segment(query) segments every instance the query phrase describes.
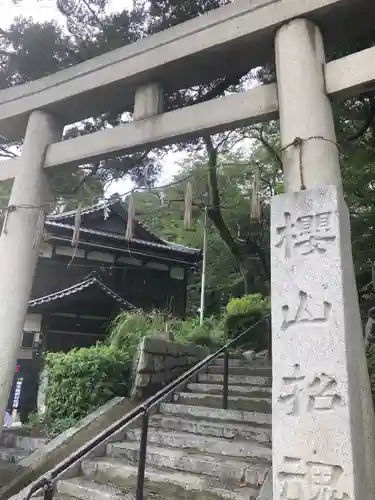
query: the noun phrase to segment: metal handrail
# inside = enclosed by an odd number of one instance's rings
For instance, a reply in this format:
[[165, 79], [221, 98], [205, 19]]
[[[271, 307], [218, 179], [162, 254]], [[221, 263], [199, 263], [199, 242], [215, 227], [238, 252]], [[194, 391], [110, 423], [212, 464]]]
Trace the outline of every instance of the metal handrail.
[[103, 431], [67, 458], [61, 462], [50, 471], [32, 485], [27, 495], [23, 500], [30, 500], [33, 495], [42, 489], [44, 490], [44, 500], [52, 500], [54, 492], [54, 483], [63, 472], [76, 465], [113, 435], [125, 428], [140, 418], [142, 419], [141, 426], [141, 435], [136, 494], [136, 500], [143, 500], [143, 493], [145, 470], [149, 416], [150, 411], [155, 406], [159, 404], [177, 389], [188, 381], [222, 354], [224, 353], [223, 400], [223, 409], [228, 409], [228, 388], [229, 356], [228, 349], [235, 345], [239, 340], [261, 323], [269, 320], [269, 316], [265, 316], [253, 325], [242, 332], [236, 337], [228, 342], [214, 353], [206, 357], [158, 392], [129, 412], [123, 417]]

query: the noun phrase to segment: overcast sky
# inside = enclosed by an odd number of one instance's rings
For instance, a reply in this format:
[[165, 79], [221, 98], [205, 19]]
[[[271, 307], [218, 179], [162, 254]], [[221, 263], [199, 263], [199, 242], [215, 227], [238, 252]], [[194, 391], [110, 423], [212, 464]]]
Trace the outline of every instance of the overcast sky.
[[[59, 13], [55, 6], [56, 4], [56, 0], [22, 0], [16, 5], [13, 4], [12, 0], [0, 0], [0, 25], [4, 27], [10, 24], [14, 18], [21, 15], [25, 17], [32, 17], [39, 21], [44, 21], [54, 19], [63, 24], [65, 19]], [[108, 4], [108, 9], [111, 11], [119, 10], [127, 5], [132, 6], [132, 0], [110, 0]]]
[[[54, 19], [60, 24], [64, 25], [64, 18], [55, 7], [57, 0], [22, 0], [15, 6], [11, 0], [0, 0], [0, 27], [4, 28], [10, 25], [17, 16], [30, 17], [37, 21], [46, 21]], [[178, 154], [168, 154], [164, 162], [164, 169], [157, 184], [162, 185], [169, 182], [173, 175], [178, 171], [178, 167], [177, 163], [182, 160], [184, 155]], [[132, 188], [132, 184], [128, 180], [115, 182], [109, 189], [107, 194], [109, 195], [115, 192], [123, 193]], [[109, 11], [117, 11], [122, 9], [127, 5], [132, 6], [132, 0], [110, 0], [108, 6]]]

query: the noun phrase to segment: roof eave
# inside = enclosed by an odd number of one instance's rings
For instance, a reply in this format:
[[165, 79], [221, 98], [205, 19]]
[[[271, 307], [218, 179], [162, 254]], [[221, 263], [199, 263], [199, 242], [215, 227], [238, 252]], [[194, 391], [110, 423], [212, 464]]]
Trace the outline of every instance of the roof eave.
[[102, 281], [95, 277], [89, 277], [67, 288], [29, 301], [29, 308], [38, 308], [76, 295], [85, 291], [93, 286], [98, 286], [107, 297], [109, 297], [117, 303], [128, 310], [136, 309], [137, 308], [121, 297], [102, 282]]
[[[89, 229], [81, 228], [80, 239], [87, 244], [101, 241], [105, 244], [115, 245], [118, 249], [127, 250], [136, 249], [138, 248], [145, 249], [150, 252], [157, 257], [159, 253], [167, 252], [173, 255], [182, 256], [190, 261], [199, 262], [202, 256], [202, 251], [197, 249], [191, 249], [187, 247], [177, 248], [179, 247], [172, 244], [164, 243], [159, 244], [141, 240], [127, 240], [124, 238], [120, 238], [115, 234], [105, 234], [102, 230], [96, 234]], [[73, 226], [67, 225], [62, 223], [58, 223], [46, 221], [46, 225], [48, 229], [48, 233], [53, 237], [56, 232], [59, 236], [62, 233], [69, 237], [73, 234]]]

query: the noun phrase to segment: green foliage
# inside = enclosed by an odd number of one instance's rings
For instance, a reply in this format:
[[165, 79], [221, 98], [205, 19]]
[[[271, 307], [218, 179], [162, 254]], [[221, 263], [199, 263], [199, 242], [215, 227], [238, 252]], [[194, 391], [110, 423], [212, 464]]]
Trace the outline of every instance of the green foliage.
[[128, 396], [132, 385], [132, 367], [137, 348], [143, 337], [159, 335], [165, 331], [167, 321], [176, 341], [183, 343], [192, 343], [216, 348], [223, 344], [223, 320], [207, 317], [203, 326], [199, 326], [199, 318], [168, 320], [156, 311], [150, 314], [145, 314], [140, 311], [129, 313], [121, 313], [114, 321], [110, 328], [107, 343], [87, 348], [75, 349], [67, 353], [49, 353], [45, 359], [48, 375], [48, 384], [46, 398], [46, 413], [42, 419], [36, 415], [29, 418], [29, 429], [35, 431], [42, 428], [44, 433], [50, 436], [54, 436], [76, 424], [81, 419], [115, 396]]
[[162, 334], [166, 331], [167, 322], [169, 331], [173, 335], [174, 341], [182, 343], [192, 343], [196, 345], [202, 345], [214, 347], [222, 344], [224, 328], [223, 319], [214, 317], [206, 318], [202, 326], [198, 316], [185, 319], [177, 318], [170, 319], [155, 311], [147, 315], [140, 311], [133, 313], [121, 313], [114, 321], [111, 327], [108, 340], [109, 344], [114, 348], [124, 350], [133, 356], [138, 345], [142, 338]]
[[[225, 320], [225, 326], [229, 337], [235, 337], [246, 329], [252, 327], [270, 312], [270, 301], [268, 297], [264, 297], [260, 294], [252, 294], [239, 298], [232, 299], [227, 306], [227, 312]], [[259, 351], [267, 348], [267, 328], [266, 324], [262, 322], [251, 330], [244, 341], [245, 345]]]
[[[39, 23], [23, 18], [16, 19], [10, 27], [1, 30], [0, 50], [0, 88], [10, 87], [42, 77], [138, 40], [219, 7], [231, 0], [135, 0], [115, 13], [108, 10], [109, 0], [56, 0], [56, 5], [65, 17], [63, 29], [53, 22]], [[370, 120], [370, 127], [361, 135], [356, 133], [368, 120], [372, 95], [368, 94], [335, 103], [334, 111], [340, 143], [344, 188], [352, 218], [353, 248], [357, 279], [360, 290], [371, 281], [371, 268], [375, 258], [375, 239], [373, 230], [375, 219], [374, 175], [375, 131], [374, 120]], [[233, 165], [228, 169], [219, 158], [217, 171], [224, 219], [236, 244], [251, 241], [260, 242], [260, 250], [267, 255], [269, 228], [249, 224], [249, 187], [254, 164], [261, 168], [262, 194], [267, 203], [269, 196], [283, 191], [278, 126], [277, 121], [239, 131], [252, 146], [237, 156], [238, 134], [230, 148], [230, 137], [220, 136], [221, 156], [229, 151], [240, 160], [247, 160], [241, 165]], [[216, 230], [210, 226], [209, 233], [210, 260], [213, 273], [209, 273], [209, 309], [216, 314], [231, 294], [236, 296], [255, 291], [267, 292], [261, 288], [265, 281], [259, 270], [259, 260], [249, 261], [244, 273]], [[127, 173], [140, 182], [154, 182], [160, 166], [160, 151], [155, 155], [137, 153], [101, 162], [95, 176], [90, 176], [83, 185], [89, 198], [90, 191], [99, 192], [103, 183], [122, 178]], [[192, 235], [182, 232], [180, 206], [174, 204], [168, 213], [168, 206], [159, 211], [152, 211], [146, 218], [152, 219], [151, 227], [162, 228], [164, 234], [176, 241], [201, 246], [202, 238], [200, 209], [196, 209], [197, 231]], [[206, 96], [219, 84], [221, 89], [215, 96], [241, 89], [241, 85], [230, 77], [231, 86], [222, 85], [223, 80], [211, 82], [192, 89], [185, 89], [165, 96], [166, 111], [189, 105]], [[65, 137], [72, 137], [108, 127], [116, 127], [123, 121], [124, 111], [119, 100], [118, 107], [103, 115], [86, 120], [68, 131]], [[371, 46], [375, 43], [373, 33], [361, 33], [357, 38], [327, 53], [328, 61]], [[64, 193], [73, 191], [88, 169], [86, 164], [81, 170], [72, 172], [65, 168], [60, 175], [53, 173], [53, 185], [57, 191], [62, 185]], [[202, 171], [202, 166], [207, 167], [207, 158], [196, 154], [199, 140], [177, 145], [177, 149], [195, 151], [188, 165], [184, 167]], [[275, 68], [266, 66], [244, 77], [242, 81], [256, 77], [261, 84], [275, 80]], [[18, 144], [10, 143], [2, 138], [0, 142], [0, 156], [12, 156]], [[199, 294], [199, 283], [196, 279], [189, 288], [192, 311], [196, 310]], [[202, 201], [207, 189], [207, 176], [199, 176], [197, 199]], [[182, 184], [172, 193], [171, 199], [180, 199]], [[375, 296], [371, 295], [366, 300], [373, 301]], [[249, 286], [244, 291], [243, 281]], [[248, 251], [244, 255], [259, 253]]]
[[176, 342], [185, 343], [191, 343], [196, 345], [205, 346], [212, 348], [217, 348], [224, 343], [224, 322], [222, 318], [217, 318], [212, 316], [204, 319], [203, 325], [200, 325], [200, 321], [199, 317], [195, 317], [184, 320], [174, 320], [171, 325], [171, 332], [172, 330]]
[[227, 316], [242, 316], [259, 318], [265, 316], [269, 312], [270, 306], [270, 301], [268, 297], [263, 297], [261, 294], [257, 293], [256, 294], [246, 295], [240, 298], [235, 298], [229, 301], [227, 308]]
[[[193, 155], [181, 165], [181, 170], [173, 179], [176, 184], [164, 190], [165, 202], [162, 206], [155, 195], [148, 193], [136, 194], [137, 216], [149, 227], [169, 240], [197, 248], [203, 248], [204, 214], [202, 206], [197, 205], [206, 198], [207, 184], [207, 162], [205, 157]], [[221, 155], [218, 162], [217, 174], [222, 202], [222, 211], [225, 222], [231, 234], [238, 234], [238, 240], [245, 240], [251, 236], [258, 241], [264, 253], [268, 255], [269, 238], [268, 215], [268, 205], [264, 207], [264, 219], [262, 227], [256, 222], [250, 220], [250, 205], [254, 167], [259, 161], [258, 152], [254, 151], [250, 157], [243, 153]], [[237, 260], [224, 241], [213, 223], [208, 220], [208, 241], [206, 287], [206, 315], [216, 315], [222, 313], [230, 297], [243, 295], [245, 291], [244, 282], [244, 274], [239, 267]], [[246, 285], [249, 293], [255, 292], [268, 293], [266, 284], [267, 278], [263, 274], [257, 258], [247, 259]], [[183, 180], [191, 176], [195, 203], [193, 211], [194, 224], [192, 230], [186, 231], [183, 226], [182, 210], [186, 181]], [[195, 276], [191, 276], [188, 291], [188, 312], [196, 315], [200, 300], [201, 276], [199, 272]], [[262, 170], [262, 178], [266, 181], [262, 186], [262, 192], [266, 200], [271, 194], [268, 184], [277, 189], [277, 167], [271, 160]], [[262, 152], [264, 159], [269, 158]], [[250, 251], [244, 252], [251, 257]]]
[[115, 349], [114, 347], [99, 344], [92, 347], [73, 350], [67, 353], [49, 353], [46, 357], [46, 364], [48, 372], [48, 385], [46, 397], [47, 410], [44, 419], [44, 424], [49, 434], [56, 434], [75, 424], [79, 420], [115, 396], [128, 396], [131, 384], [132, 357], [124, 350]]
[[131, 356], [133, 355], [139, 343], [144, 337], [159, 334], [165, 330], [165, 321], [162, 315], [156, 311], [146, 314], [140, 310], [132, 313], [122, 312], [117, 316], [110, 327], [109, 332], [108, 342], [111, 347], [125, 351]]
[[79, 420], [115, 396], [128, 396], [132, 385], [132, 374], [133, 360], [140, 340], [145, 336], [160, 333], [163, 323], [162, 316], [157, 313], [146, 315], [139, 311], [132, 313], [121, 313], [114, 321], [110, 328], [108, 338], [106, 343], [87, 348], [75, 349], [67, 353], [49, 353], [45, 360], [48, 373], [48, 384], [46, 398], [47, 411], [42, 421], [37, 417], [31, 417], [29, 425], [32, 430], [42, 426], [44, 431], [48, 436], [53, 436], [71, 427]]

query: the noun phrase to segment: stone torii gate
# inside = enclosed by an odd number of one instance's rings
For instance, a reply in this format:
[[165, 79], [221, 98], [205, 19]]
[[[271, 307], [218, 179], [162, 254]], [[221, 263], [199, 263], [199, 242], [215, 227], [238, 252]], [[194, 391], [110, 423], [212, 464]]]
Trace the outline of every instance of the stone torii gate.
[[[212, 133], [280, 117], [286, 194], [273, 198], [271, 224], [273, 364], [273, 491], [275, 500], [375, 500], [375, 461], [374, 418], [364, 352], [358, 303], [352, 260], [348, 211], [343, 198], [341, 176], [330, 99], [347, 97], [375, 88], [375, 47], [325, 64], [324, 46], [335, 47], [360, 33], [363, 37], [372, 27], [375, 11], [374, 0], [237, 0], [232, 4], [143, 40], [42, 79], [0, 92], [0, 133], [10, 139], [25, 138], [21, 158], [1, 163], [0, 180], [15, 178], [5, 227], [0, 239], [0, 415], [4, 414], [19, 346], [38, 253], [35, 235], [40, 218], [40, 206], [49, 198], [45, 172], [47, 168], [81, 164], [87, 161], [174, 142], [205, 133]], [[277, 85], [269, 85], [163, 114], [163, 92], [184, 88], [262, 64], [276, 56]], [[61, 142], [63, 126], [114, 108], [120, 102], [120, 109], [134, 112], [134, 123]]]

